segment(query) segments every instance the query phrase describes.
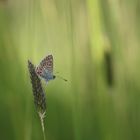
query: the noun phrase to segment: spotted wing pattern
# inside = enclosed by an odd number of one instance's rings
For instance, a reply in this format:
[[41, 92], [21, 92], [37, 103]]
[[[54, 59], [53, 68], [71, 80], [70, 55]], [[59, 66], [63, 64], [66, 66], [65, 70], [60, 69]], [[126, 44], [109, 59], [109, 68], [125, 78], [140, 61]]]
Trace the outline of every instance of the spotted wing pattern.
[[48, 81], [52, 79], [53, 77], [53, 56], [51, 55], [46, 56], [43, 60], [42, 60], [37, 68], [36, 67], [36, 72], [40, 77], [45, 78], [46, 81]]

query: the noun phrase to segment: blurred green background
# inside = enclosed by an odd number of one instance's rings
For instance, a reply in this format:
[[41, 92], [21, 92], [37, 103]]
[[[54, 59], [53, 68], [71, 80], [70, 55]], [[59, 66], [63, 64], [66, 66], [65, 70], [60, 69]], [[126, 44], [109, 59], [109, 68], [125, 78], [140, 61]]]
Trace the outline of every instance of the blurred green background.
[[34, 106], [32, 90], [27, 65], [28, 59], [36, 65], [48, 54], [53, 54], [54, 58], [54, 72], [59, 71], [62, 76], [69, 80], [67, 83], [59, 79], [50, 82], [47, 86], [42, 82], [46, 92], [47, 102], [47, 115], [45, 121], [46, 140], [140, 140], [140, 134], [140, 73], [140, 0], [48, 0], [0, 0], [0, 140], [39, 140], [43, 139], [40, 122]]

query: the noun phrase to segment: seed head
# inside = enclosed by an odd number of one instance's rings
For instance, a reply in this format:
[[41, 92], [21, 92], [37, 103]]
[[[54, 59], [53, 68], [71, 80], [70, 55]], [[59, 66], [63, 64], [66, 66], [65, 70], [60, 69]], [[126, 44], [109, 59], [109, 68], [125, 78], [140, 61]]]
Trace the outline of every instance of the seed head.
[[45, 94], [42, 87], [41, 81], [35, 71], [35, 67], [28, 59], [28, 67], [30, 75], [31, 82], [32, 86], [33, 95], [34, 97], [34, 101], [37, 111], [38, 112], [40, 117], [44, 118], [45, 117], [46, 109], [46, 99]]

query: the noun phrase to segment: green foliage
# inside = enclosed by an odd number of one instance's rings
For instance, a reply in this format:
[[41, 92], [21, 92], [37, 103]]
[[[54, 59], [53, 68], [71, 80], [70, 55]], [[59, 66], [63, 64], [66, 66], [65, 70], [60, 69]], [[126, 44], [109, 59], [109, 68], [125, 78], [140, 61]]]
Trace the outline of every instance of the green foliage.
[[59, 71], [62, 76], [69, 80], [67, 83], [57, 79], [52, 81], [46, 86], [45, 81], [42, 85], [45, 90], [47, 101], [47, 105], [45, 122], [46, 140], [136, 140], [140, 139], [140, 110], [139, 108], [140, 88], [139, 84], [140, 80], [140, 68], [139, 64], [140, 58], [139, 36], [140, 32], [140, 4], [139, 0], [107, 0], [59, 0], [40, 0], [42, 1], [32, 0], [25, 1], [19, 0], [12, 0], [10, 1], [0, 1], [0, 139], [7, 140], [39, 140], [43, 138], [40, 122], [33, 103], [32, 89], [30, 81], [30, 76], [28, 72], [27, 62], [28, 58], [32, 63], [37, 65], [42, 58], [49, 54], [53, 54], [54, 58], [54, 72]]

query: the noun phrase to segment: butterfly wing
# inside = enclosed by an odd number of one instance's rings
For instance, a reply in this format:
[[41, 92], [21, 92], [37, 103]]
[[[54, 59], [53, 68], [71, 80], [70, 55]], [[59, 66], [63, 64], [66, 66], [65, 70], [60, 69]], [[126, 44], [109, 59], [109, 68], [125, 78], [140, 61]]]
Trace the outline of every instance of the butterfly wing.
[[48, 81], [52, 79], [53, 79], [53, 56], [51, 55], [46, 56], [42, 61], [41, 61], [39, 65], [36, 69], [36, 73], [41, 77], [45, 79], [47, 81]]
[[53, 74], [53, 56], [52, 55], [48, 55], [48, 56], [44, 58], [41, 62], [41, 64], [44, 68], [46, 70], [48, 70], [46, 71]]

